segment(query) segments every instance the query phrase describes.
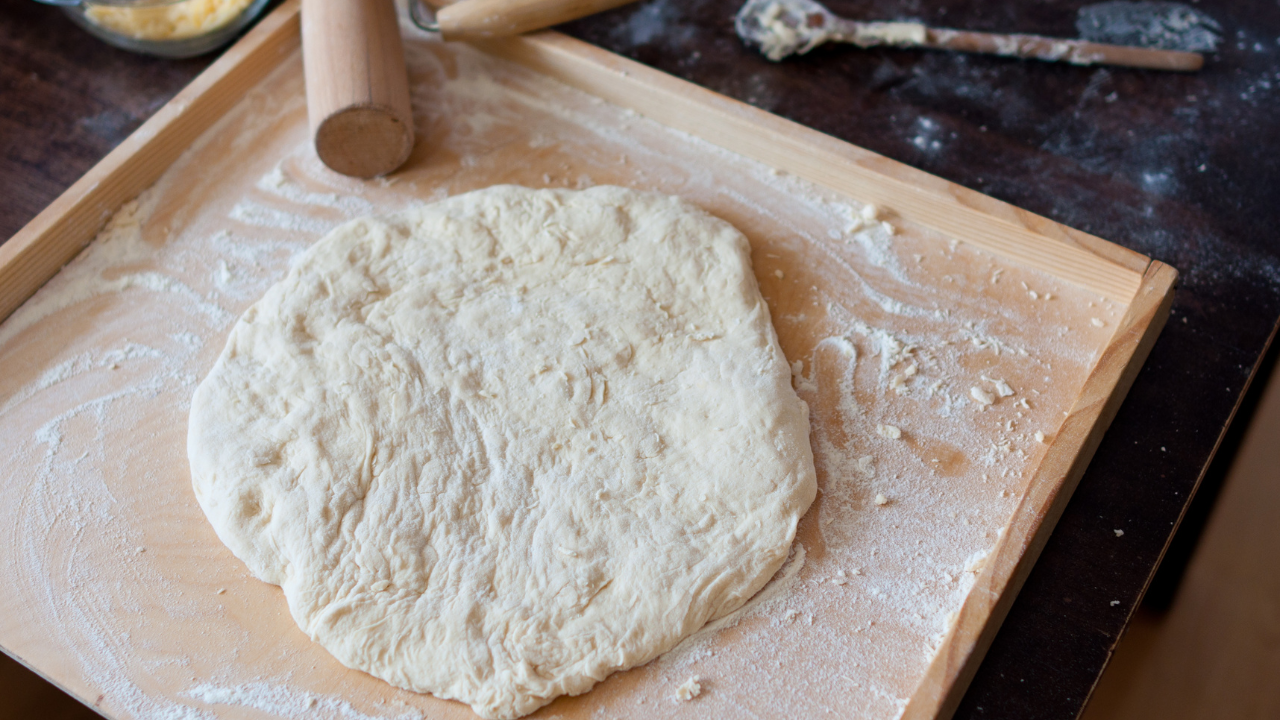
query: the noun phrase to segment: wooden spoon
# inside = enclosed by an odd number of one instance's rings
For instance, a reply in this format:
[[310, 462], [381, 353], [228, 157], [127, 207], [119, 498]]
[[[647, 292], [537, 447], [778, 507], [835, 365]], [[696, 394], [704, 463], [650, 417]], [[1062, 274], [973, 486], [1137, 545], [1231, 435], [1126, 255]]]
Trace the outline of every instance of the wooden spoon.
[[1102, 64], [1175, 71], [1198, 71], [1203, 65], [1203, 56], [1197, 53], [1114, 45], [1022, 34], [999, 34], [929, 27], [917, 22], [861, 22], [839, 17], [814, 0], [747, 0], [736, 16], [735, 29], [741, 39], [758, 47], [769, 60], [777, 61], [794, 54], [803, 54], [826, 42], [846, 42], [862, 47], [885, 46], [940, 49], [1088, 65]]

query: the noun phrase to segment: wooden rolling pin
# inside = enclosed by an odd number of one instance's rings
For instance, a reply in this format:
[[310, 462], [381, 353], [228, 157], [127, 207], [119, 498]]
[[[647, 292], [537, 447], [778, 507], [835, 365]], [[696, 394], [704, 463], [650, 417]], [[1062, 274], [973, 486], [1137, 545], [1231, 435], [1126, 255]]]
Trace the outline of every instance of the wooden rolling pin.
[[368, 179], [389, 173], [404, 163], [413, 148], [414, 134], [406, 67], [394, 0], [303, 0], [301, 15], [305, 80], [309, 121], [316, 151], [325, 165], [342, 174]]
[[[533, 31], [570, 21], [627, 4], [635, 0], [465, 0], [449, 3], [444, 0], [428, 0], [428, 4], [443, 8], [436, 12], [434, 22], [421, 22], [416, 14], [414, 20], [427, 30], [439, 32], [447, 40], [492, 38], [511, 36]], [[414, 4], [420, 0], [409, 0]]]

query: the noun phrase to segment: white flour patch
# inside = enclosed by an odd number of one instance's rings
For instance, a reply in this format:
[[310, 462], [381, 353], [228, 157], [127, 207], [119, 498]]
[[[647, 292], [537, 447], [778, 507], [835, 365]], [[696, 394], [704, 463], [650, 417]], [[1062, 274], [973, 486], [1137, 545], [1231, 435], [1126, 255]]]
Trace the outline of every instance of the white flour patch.
[[272, 208], [253, 201], [241, 201], [234, 206], [229, 215], [233, 219], [255, 227], [291, 230], [321, 235], [332, 229], [336, 224], [322, 221]]
[[263, 176], [256, 186], [260, 189], [291, 202], [305, 206], [330, 208], [342, 211], [349, 219], [371, 214], [375, 211], [375, 206], [363, 198], [335, 193], [315, 192], [309, 190], [294, 178], [286, 174], [281, 165], [277, 164], [268, 174]]
[[1171, 2], [1135, 2], [1113, 1], [1084, 6], [1078, 11], [1076, 26], [1082, 38], [1095, 42], [1197, 52], [1214, 51], [1220, 42], [1221, 25], [1206, 14], [1187, 5]]
[[328, 717], [340, 720], [421, 720], [421, 713], [401, 713], [393, 715], [369, 715], [359, 711], [348, 702], [340, 698], [302, 693], [295, 690], [283, 683], [256, 682], [232, 686], [221, 686], [210, 684], [200, 684], [186, 692], [189, 697], [209, 705], [248, 708], [280, 717]]

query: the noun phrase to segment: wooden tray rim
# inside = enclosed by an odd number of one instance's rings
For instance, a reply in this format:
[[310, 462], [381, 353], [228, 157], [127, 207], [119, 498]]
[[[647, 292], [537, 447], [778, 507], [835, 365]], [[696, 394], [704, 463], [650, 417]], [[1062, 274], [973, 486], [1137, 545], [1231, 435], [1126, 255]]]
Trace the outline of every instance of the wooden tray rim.
[[[472, 43], [487, 53], [513, 61], [661, 123], [851, 197], [887, 208], [896, 216], [1096, 292], [1128, 308], [1029, 483], [1028, 488], [901, 716], [912, 720], [951, 717], [1011, 605], [1168, 317], [1178, 274], [1173, 268], [1117, 245], [1060, 224], [559, 33], [546, 31], [523, 37]], [[139, 128], [0, 248], [0, 322], [88, 245], [116, 210], [155, 182], [185, 150], [300, 45], [299, 0], [286, 0]]]

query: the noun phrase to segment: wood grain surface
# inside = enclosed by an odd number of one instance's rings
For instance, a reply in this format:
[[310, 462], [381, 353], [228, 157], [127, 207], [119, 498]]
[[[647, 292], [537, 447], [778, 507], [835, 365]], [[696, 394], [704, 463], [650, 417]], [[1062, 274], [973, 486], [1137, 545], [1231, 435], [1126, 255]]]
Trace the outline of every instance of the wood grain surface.
[[[811, 633], [777, 631], [777, 616], [763, 610], [705, 639], [711, 650], [697, 662], [698, 668], [719, 678], [724, 691], [701, 701], [691, 712], [756, 706], [788, 697], [790, 674], [732, 665], [750, 659], [736, 646], [760, 639], [746, 632], [768, 635], [774, 648], [793, 647], [790, 659], [809, 668], [817, 652], [836, 653], [815, 666], [854, 672], [873, 691], [870, 696], [843, 697], [834, 689], [805, 693], [806, 702], [854, 713], [893, 714], [893, 706], [911, 700], [918, 716], [933, 716], [954, 707], [964, 687], [954, 681], [965, 677], [982, 652], [977, 638], [1000, 619], [993, 609], [1007, 607], [1036, 550], [1050, 529], [1129, 378], [1159, 327], [1174, 276], [1166, 267], [1151, 264], [1147, 278], [1135, 278], [1137, 299], [1128, 303], [1096, 294], [1078, 269], [1066, 269], [1067, 278], [1044, 273], [1046, 264], [1029, 268], [1021, 263], [984, 252], [982, 244], [943, 234], [918, 218], [937, 217], [921, 209], [929, 203], [956, 203], [955, 194], [935, 193], [925, 202], [911, 194], [871, 198], [888, 202], [894, 260], [884, 258], [884, 247], [867, 256], [880, 258], [864, 270], [839, 270], [858, 264], [856, 256], [873, 248], [837, 241], [852, 229], [832, 227], [849, 225], [863, 199], [832, 193], [831, 173], [814, 169], [813, 159], [834, 149], [815, 137], [811, 147], [796, 141], [793, 154], [771, 167], [695, 144], [659, 124], [632, 123], [623, 111], [588, 97], [554, 90], [536, 77], [485, 63], [477, 74], [475, 59], [435, 43], [416, 48], [417, 72], [435, 80], [415, 85], [428, 91], [445, 79], [458, 80], [452, 114], [427, 113], [423, 133], [428, 140], [394, 182], [375, 186], [338, 186], [360, 198], [361, 207], [391, 209], [422, 197], [422, 187], [436, 188], [432, 197], [499, 182], [579, 186], [606, 181], [681, 193], [738, 225], [752, 239], [762, 286], [774, 312], [785, 351], [800, 362], [802, 379], [817, 389], [828, 386], [828, 392], [808, 398], [816, 411], [817, 442], [833, 444], [819, 459], [827, 511], [812, 513], [801, 531], [795, 569], [802, 585], [787, 597], [809, 610], [809, 624], [818, 616], [854, 632], [842, 634], [843, 642], [815, 642]], [[260, 282], [270, 278], [263, 267], [229, 270], [234, 254], [220, 258], [197, 248], [191, 257], [169, 255], [166, 248], [183, 246], [183, 238], [218, 238], [236, 236], [274, 248], [286, 241], [277, 235], [311, 237], [333, 220], [334, 210], [349, 209], [339, 195], [317, 190], [335, 183], [296, 153], [299, 106], [270, 100], [295, 96], [300, 76], [295, 57], [210, 137], [204, 137], [139, 207], [113, 219], [111, 239], [137, 232], [160, 250], [155, 258], [134, 257], [128, 262], [142, 273], [123, 276], [124, 284], [109, 286], [117, 291], [135, 287], [133, 278], [156, 291], [201, 286], [200, 268], [222, 267], [223, 279], [247, 271]], [[286, 656], [323, 658], [313, 646], [290, 639], [297, 633], [288, 622], [273, 621], [274, 642], [247, 648], [236, 638], [278, 615], [267, 612], [276, 595], [240, 573], [235, 595], [252, 601], [233, 614], [240, 629], [218, 627], [217, 615], [187, 604], [213, 640], [202, 643], [209, 657], [232, 655], [243, 660], [210, 664], [187, 656], [182, 644], [170, 645], [157, 656], [102, 634], [120, 619], [63, 630], [63, 647], [31, 642], [34, 618], [5, 629], [15, 651], [86, 698], [108, 685], [113, 691], [102, 707], [119, 716], [145, 714], [145, 708], [186, 701], [262, 711], [264, 700], [259, 696], [227, 695], [228, 688], [258, 687], [270, 676], [272, 647]], [[15, 385], [6, 393], [23, 401], [47, 390], [55, 392], [43, 401], [57, 406], [56, 391], [67, 390], [79, 371], [50, 385], [42, 385], [39, 357], [52, 363], [74, 337], [92, 338], [86, 352], [112, 358], [112, 343], [133, 343], [111, 328], [135, 327], [131, 335], [145, 334], [130, 317], [131, 313], [155, 312], [134, 294], [113, 292], [88, 296], [98, 308], [92, 331], [80, 313], [66, 313], [80, 303], [65, 304], [54, 295], [39, 299], [5, 328], [7, 341], [17, 337], [26, 370], [10, 377]], [[1035, 404], [1015, 413], [1012, 399], [987, 416], [975, 416], [950, 429], [939, 429], [929, 415], [939, 407], [894, 403], [884, 384], [900, 359], [890, 362], [884, 334], [918, 338], [924, 364], [971, 376], [959, 382], [995, 382], [974, 377], [980, 370], [1004, 378], [1035, 397]], [[831, 522], [850, 523], [861, 528], [853, 535], [882, 542], [885, 552], [875, 568], [891, 584], [913, 574], [913, 563], [900, 554], [921, 545], [946, 581], [927, 579], [910, 588], [872, 588], [850, 607], [840, 591], [814, 590], [835, 575], [845, 578], [843, 564], [857, 559], [841, 554], [859, 546], [830, 538], [824, 528]], [[620, 675], [583, 699], [558, 701], [555, 711], [590, 713], [606, 706], [617, 712], [641, 712], [645, 702], [658, 702], [669, 689], [671, 667], [659, 665]], [[633, 86], [665, 84], [661, 76], [640, 66], [597, 62], [595, 51], [550, 34], [539, 39], [514, 41], [525, 49], [543, 44], [559, 53], [564, 79], [591, 87], [592, 77], [634, 76]], [[36, 444], [22, 450], [34, 452], [44, 445], [46, 474], [35, 495], [27, 494], [19, 506], [40, 508], [51, 488], [61, 483], [64, 471], [53, 472], [64, 444], [90, 443], [89, 456], [100, 456], [106, 440], [63, 435], [78, 413], [73, 409], [34, 427]], [[892, 420], [910, 429], [906, 455], [898, 451], [863, 458], [864, 490], [851, 490], [851, 452], [863, 453], [866, 435], [850, 436], [849, 423], [869, 423], [872, 413], [892, 415]], [[173, 536], [150, 520], [134, 519], [132, 531], [148, 539], [160, 552], [143, 557], [149, 546], [138, 544], [132, 562], [160, 563], [152, 570], [181, 587], [190, 582], [203, 589], [213, 577], [204, 579], [174, 551]], [[117, 567], [119, 546], [86, 546], [74, 538], [59, 540], [57, 529], [42, 528], [38, 542], [23, 535], [15, 545], [44, 557], [36, 566], [50, 569], [48, 552], [66, 552], [68, 539], [74, 556], [84, 555], [83, 566]], [[284, 692], [293, 698], [345, 686], [343, 697], [360, 697], [377, 686], [333, 670], [331, 662], [323, 669], [261, 692]], [[163, 402], [138, 408], [140, 425], [156, 430], [132, 458], [173, 457], [174, 404]], [[182, 483], [186, 468], [178, 461], [157, 478], [164, 489], [158, 513], [195, 529], [201, 522]], [[288, 5], [244, 42], [243, 58], [258, 58], [262, 48], [284, 49], [297, 38], [296, 17], [296, 6]], [[1015, 421], [1050, 430], [1046, 445], [1029, 444], [1001, 462], [986, 462], [1004, 473], [994, 483], [975, 461], [987, 443], [1010, 450]], [[208, 299], [187, 309], [173, 308], [180, 315], [194, 310], [213, 318], [213, 336], [175, 335], [192, 348], [206, 348], [180, 363], [207, 363], [232, 310]], [[881, 371], [857, 369], [858, 384], [846, 388], [840, 378], [855, 371], [840, 369], [822, 347], [836, 336], [849, 347], [869, 341], [857, 354], [881, 357]], [[243, 75], [216, 66], [207, 86], [239, 88], [270, 68], [245, 61]], [[223, 581], [231, 585], [237, 564], [208, 539], [197, 543], [202, 564], [223, 565]], [[140, 499], [136, 475], [100, 468], [102, 482], [120, 496]], [[182, 658], [178, 666], [196, 670], [191, 681], [154, 670], [145, 682], [137, 675], [139, 667], [169, 656]], [[707, 128], [729, 108], [744, 122], [759, 118], [759, 134], [775, 130], [758, 110], [708, 103]], [[1134, 255], [1113, 251], [1107, 257], [1080, 251], [1102, 278], [1127, 270], [1112, 258], [1138, 263]], [[866, 500], [874, 477], [894, 495], [893, 505], [905, 514], [901, 520], [892, 513], [879, 513]], [[950, 504], [925, 503], [925, 488], [939, 472], [950, 477]], [[264, 205], [271, 195], [313, 207], [281, 225], [281, 210]], [[970, 583], [951, 589], [949, 584], [968, 572], [995, 602], [968, 603]], [[28, 578], [26, 592], [46, 593], [44, 573], [27, 566], [15, 568]], [[164, 620], [144, 611], [150, 630], [135, 628], [124, 633], [127, 638], [140, 633], [159, 639]], [[995, 307], [1004, 308], [997, 338], [984, 334]], [[1059, 245], [1074, 249], [1081, 246], [1050, 237], [1038, 236], [1029, 241], [1050, 249]], [[849, 416], [836, 386], [869, 413]], [[946, 533], [912, 536], [903, 526], [950, 528]], [[667, 107], [632, 101], [645, 114], [662, 119]], [[880, 158], [880, 167], [909, 179], [914, 172]], [[924, 307], [947, 308], [922, 315], [902, 310], [904, 301]], [[65, 577], [66, 592], [83, 593], [76, 574]], [[113, 602], [91, 593], [79, 602], [90, 607]], [[865, 675], [849, 669], [855, 657], [872, 664]], [[847, 156], [868, 163], [878, 162], [874, 156], [854, 149]], [[959, 445], [942, 453], [936, 441], [949, 436]], [[944, 517], [956, 518], [955, 508], [964, 508], [963, 529]], [[935, 654], [962, 662], [920, 663]], [[945, 463], [930, 470], [930, 455], [945, 454]], [[417, 705], [430, 699], [397, 695], [399, 701]], [[153, 146], [161, 159], [171, 152], [164, 141]], [[208, 125], [207, 118], [197, 115], [188, 118], [192, 126]], [[138, 598], [126, 592], [114, 601], [135, 604]], [[788, 135], [805, 137], [803, 128], [785, 126]], [[955, 410], [944, 392], [943, 417]], [[82, 516], [72, 523], [82, 529], [94, 519]], [[108, 183], [120, 169], [111, 167], [102, 173]], [[10, 413], [19, 426], [33, 417]], [[517, 161], [536, 149], [537, 162]], [[47, 333], [52, 318], [57, 318], [59, 333]], [[879, 318], [880, 329], [865, 327], [869, 318]], [[935, 253], [943, 260], [925, 264], [922, 258]], [[744, 690], [748, 687], [774, 690], [755, 695]], [[915, 268], [904, 269], [901, 263], [915, 256]], [[1021, 225], [1052, 228], [1046, 220]], [[147, 153], [146, 139], [161, 136], [144, 133], [142, 156]], [[531, 122], [531, 114], [545, 116], [543, 124]], [[198, 211], [190, 204], [193, 197], [203, 198]], [[984, 408], [961, 399], [974, 413]], [[31, 329], [37, 320], [43, 332], [33, 336]], [[797, 180], [778, 179], [780, 169]], [[825, 314], [808, 309], [825, 303]], [[1043, 383], [1035, 375], [1051, 368]], [[679, 88], [668, 83], [663, 90], [671, 94]], [[875, 473], [868, 473], [870, 459], [877, 462]], [[565, 63], [576, 50], [581, 60]], [[14, 426], [15, 437], [30, 432]], [[155, 396], [166, 399], [178, 387]], [[995, 562], [974, 561], [994, 554]], [[926, 676], [925, 693], [916, 689]], [[1031, 436], [1023, 429], [1017, 443]], [[694, 97], [704, 97], [698, 90], [687, 90]], [[184, 370], [174, 377], [194, 377]], [[198, 175], [182, 168], [200, 168]], [[973, 340], [956, 346], [958, 338]], [[10, 362], [20, 356], [8, 351]], [[470, 141], [473, 157], [465, 153]], [[132, 395], [127, 384], [120, 391]], [[831, 582], [841, 589], [847, 582]], [[873, 643], [861, 651], [859, 643]], [[912, 463], [923, 463], [924, 473]]]
[[[1055, 526], [1164, 325], [1172, 302], [1177, 272], [1161, 263], [1153, 263], [1144, 277], [1137, 296], [1126, 311], [1117, 333], [1121, 339], [1106, 350], [1086, 381], [1082, 391], [1025, 494], [1017, 512], [1034, 518], [1051, 528]], [[902, 717], [907, 718], [951, 718], [1002, 621], [1050, 535], [1041, 528], [1014, 521], [1002, 541], [1002, 546], [990, 562], [991, 572], [981, 579], [962, 607], [951, 641], [936, 656]]]
[[[1059, 67], [939, 53], [829, 48], [787, 63], [769, 64], [732, 37], [733, 0], [675, 4], [658, 0], [580, 22], [568, 30], [579, 37], [967, 186], [1118, 242], [1186, 269], [1168, 326], [990, 652], [960, 713], [961, 717], [1074, 718], [1143, 591], [1202, 474], [1211, 491], [1225, 474], [1214, 453], [1229, 457], [1238, 433], [1226, 431], [1272, 331], [1280, 308], [1270, 230], [1277, 218], [1266, 180], [1275, 176], [1274, 159], [1254, 150], [1275, 142], [1277, 97], [1257, 84], [1272, 73], [1279, 52], [1267, 42], [1280, 29], [1280, 10], [1258, 0], [1207, 8], [1228, 37], [1201, 73], [1190, 76]], [[0, 98], [0, 186], [0, 241], [15, 232], [196, 74], [209, 60], [166, 62], [126, 53], [92, 41], [56, 10], [30, 1], [0, 6]], [[867, 18], [915, 17], [936, 25], [1069, 36], [1078, 2], [1062, 0], [1033, 4], [880, 1], [869, 5], [831, 0], [832, 9]], [[1199, 492], [1184, 524], [1198, 526], [1214, 493]], [[1186, 557], [1197, 535], [1192, 527], [1169, 552]], [[1177, 570], [1158, 581], [1158, 596], [1169, 598]], [[1123, 539], [1111, 534], [1115, 526], [1128, 528]]]

